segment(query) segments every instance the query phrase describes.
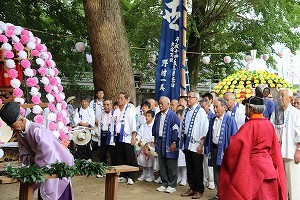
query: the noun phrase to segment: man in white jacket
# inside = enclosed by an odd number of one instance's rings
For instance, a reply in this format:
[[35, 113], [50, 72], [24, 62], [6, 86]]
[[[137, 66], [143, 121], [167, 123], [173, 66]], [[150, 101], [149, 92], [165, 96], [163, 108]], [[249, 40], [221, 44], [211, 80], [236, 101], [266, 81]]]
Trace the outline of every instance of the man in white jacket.
[[203, 160], [203, 145], [205, 137], [207, 133], [209, 124], [208, 119], [204, 110], [198, 103], [200, 94], [192, 91], [187, 94], [187, 102], [188, 108], [184, 111], [180, 126], [180, 146], [183, 150], [185, 154], [186, 163], [187, 171], [187, 177], [190, 188], [187, 192], [180, 195], [183, 196], [192, 196], [193, 199], [200, 199], [203, 195], [204, 191], [203, 176], [203, 166], [202, 168]]
[[[81, 126], [89, 128], [93, 128], [95, 124], [95, 116], [94, 111], [93, 109], [89, 107], [89, 100], [85, 97], [81, 99], [81, 107], [75, 110], [75, 112], [74, 121], [75, 125]], [[75, 158], [86, 159], [90, 161], [92, 160], [92, 149], [91, 140], [85, 145], [77, 145], [76, 151], [75, 154]], [[85, 157], [84, 153], [84, 150], [86, 149], [87, 154]]]
[[[118, 160], [118, 165], [128, 165], [132, 166], [135, 164], [134, 155], [134, 145], [136, 141], [136, 114], [135, 109], [132, 104], [129, 103], [129, 96], [126, 92], [119, 93], [118, 99], [119, 109], [114, 110], [113, 120], [113, 124], [116, 143], [116, 148]], [[127, 173], [121, 173], [120, 175], [119, 182], [126, 182], [126, 179], [129, 186], [134, 184], [134, 172], [129, 172]]]
[[291, 90], [284, 88], [280, 89], [281, 101], [283, 105], [284, 115], [284, 121], [283, 125], [275, 125], [275, 111], [272, 115], [270, 121], [274, 124], [277, 135], [281, 144], [281, 150], [286, 174], [286, 178], [288, 187], [289, 199], [292, 200], [300, 200], [300, 192], [299, 188], [300, 182], [300, 163], [299, 165], [300, 159], [300, 110], [299, 110], [291, 105], [291, 101], [293, 94]]

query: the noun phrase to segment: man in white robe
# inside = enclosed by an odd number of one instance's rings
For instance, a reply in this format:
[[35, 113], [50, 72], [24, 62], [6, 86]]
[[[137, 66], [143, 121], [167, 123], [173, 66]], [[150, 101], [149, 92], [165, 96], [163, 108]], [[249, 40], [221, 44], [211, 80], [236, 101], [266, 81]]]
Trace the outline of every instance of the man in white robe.
[[275, 111], [272, 115], [270, 120], [274, 125], [278, 137], [281, 144], [281, 150], [285, 169], [288, 188], [289, 198], [291, 200], [300, 200], [300, 192], [299, 188], [300, 184], [300, 163], [299, 165], [300, 159], [300, 110], [299, 110], [291, 105], [291, 100], [293, 95], [292, 91], [288, 89], [283, 88], [279, 90], [283, 106], [284, 114], [284, 125], [275, 125]]

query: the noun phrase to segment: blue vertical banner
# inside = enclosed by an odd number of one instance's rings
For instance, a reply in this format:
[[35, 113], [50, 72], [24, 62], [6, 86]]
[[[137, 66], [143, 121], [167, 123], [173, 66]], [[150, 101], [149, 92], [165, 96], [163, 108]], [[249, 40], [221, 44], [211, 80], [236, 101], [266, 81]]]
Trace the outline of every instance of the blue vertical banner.
[[162, 96], [166, 96], [171, 100], [176, 99], [180, 96], [181, 78], [182, 52], [183, 47], [182, 43], [183, 21], [183, 0], [165, 0], [164, 2], [163, 11], [162, 28], [160, 44], [160, 48], [156, 73], [156, 78], [155, 99], [158, 100]]

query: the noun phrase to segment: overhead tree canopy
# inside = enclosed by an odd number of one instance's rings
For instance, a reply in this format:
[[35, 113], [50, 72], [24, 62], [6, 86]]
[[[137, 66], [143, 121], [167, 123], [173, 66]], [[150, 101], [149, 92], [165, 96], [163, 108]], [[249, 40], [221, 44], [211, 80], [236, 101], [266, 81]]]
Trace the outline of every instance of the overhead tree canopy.
[[[225, 55], [229, 55], [237, 61], [245, 56], [238, 52], [248, 52], [252, 49], [257, 49], [259, 56], [264, 53], [274, 53], [272, 46], [275, 42], [281, 42], [293, 51], [299, 48], [299, 32], [295, 32], [293, 28], [298, 28], [300, 23], [299, 17], [300, 13], [300, 6], [297, 0], [254, 0], [246, 1], [220, 0], [200, 1], [194, 0], [192, 4], [192, 12], [188, 17], [188, 52], [195, 52], [187, 54], [191, 81], [193, 88], [202, 78], [211, 78], [220, 79], [234, 72], [234, 65], [242, 66], [242, 63], [236, 63], [224, 64], [223, 59]], [[35, 1], [31, 0], [0, 1], [0, 20], [31, 29], [46, 43], [63, 74], [69, 77], [71, 81], [75, 82], [77, 77], [81, 76], [84, 71], [92, 71], [92, 66], [87, 63], [84, 54], [74, 51], [74, 44], [79, 41], [88, 43], [83, 4], [81, 0], [62, 1], [54, 0]], [[161, 23], [162, 1], [152, 0], [120, 0], [122, 15], [124, 19], [130, 47], [130, 55], [134, 69], [141, 72], [149, 80], [149, 74], [155, 74], [155, 61], [149, 61], [149, 56], [158, 55]], [[201, 61], [203, 56], [201, 52], [210, 53], [211, 61], [209, 65], [204, 65]], [[268, 59], [268, 65], [275, 66], [273, 58]], [[218, 54], [221, 52], [226, 54]]]

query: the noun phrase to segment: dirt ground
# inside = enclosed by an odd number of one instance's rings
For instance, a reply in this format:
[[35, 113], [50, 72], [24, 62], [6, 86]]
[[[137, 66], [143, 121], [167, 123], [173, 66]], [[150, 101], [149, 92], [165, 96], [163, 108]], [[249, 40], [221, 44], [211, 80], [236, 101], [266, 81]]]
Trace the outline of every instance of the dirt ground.
[[[118, 183], [118, 200], [156, 200], [172, 198], [172, 200], [176, 200], [191, 199], [190, 197], [181, 197], [180, 194], [184, 192], [188, 189], [188, 186], [178, 186], [176, 193], [169, 194], [161, 192], [157, 192], [156, 189], [160, 184], [136, 181], [134, 185], [130, 185], [130, 186], [125, 183]], [[104, 199], [105, 189], [105, 178], [101, 178], [78, 176], [72, 177], [72, 182], [74, 191], [74, 195], [76, 200], [100, 200]], [[0, 185], [0, 200], [14, 200], [18, 199], [19, 188], [19, 184], [6, 184], [4, 185]], [[204, 197], [201, 199], [206, 200], [213, 197], [216, 193], [216, 190], [212, 190], [206, 189], [204, 193]], [[35, 193], [35, 200], [37, 199]]]

